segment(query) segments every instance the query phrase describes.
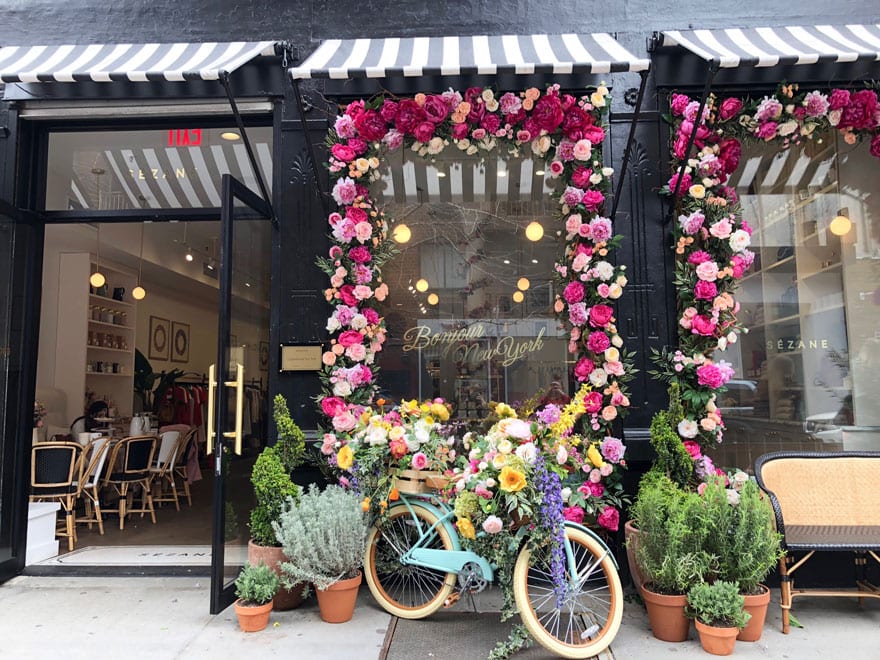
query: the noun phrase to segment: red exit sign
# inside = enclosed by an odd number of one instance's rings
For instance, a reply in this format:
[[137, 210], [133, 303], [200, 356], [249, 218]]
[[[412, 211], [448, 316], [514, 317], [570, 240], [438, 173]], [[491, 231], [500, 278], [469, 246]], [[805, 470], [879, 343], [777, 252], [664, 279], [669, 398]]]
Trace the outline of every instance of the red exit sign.
[[202, 129], [170, 129], [168, 132], [168, 146], [174, 147], [183, 146], [200, 146], [202, 139]]

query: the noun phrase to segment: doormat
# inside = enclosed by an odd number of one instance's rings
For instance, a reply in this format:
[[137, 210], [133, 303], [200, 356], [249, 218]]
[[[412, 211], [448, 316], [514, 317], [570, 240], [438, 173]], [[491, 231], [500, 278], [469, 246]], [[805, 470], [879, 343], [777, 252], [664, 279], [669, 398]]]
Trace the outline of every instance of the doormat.
[[[502, 624], [499, 613], [439, 612], [425, 619], [413, 620], [392, 617], [379, 660], [450, 659], [470, 660], [487, 657], [497, 642], [506, 640], [513, 625], [520, 622], [517, 615]], [[535, 642], [531, 647], [511, 656], [516, 660], [550, 660], [558, 657]], [[597, 660], [613, 660], [614, 656], [610, 648], [597, 656]]]
[[[145, 546], [89, 546], [45, 560], [36, 565], [43, 566], [194, 566], [209, 566], [211, 562], [211, 545], [192, 545], [170, 546], [147, 545]], [[226, 565], [241, 565], [247, 561], [247, 546], [230, 546], [226, 548], [224, 557]]]

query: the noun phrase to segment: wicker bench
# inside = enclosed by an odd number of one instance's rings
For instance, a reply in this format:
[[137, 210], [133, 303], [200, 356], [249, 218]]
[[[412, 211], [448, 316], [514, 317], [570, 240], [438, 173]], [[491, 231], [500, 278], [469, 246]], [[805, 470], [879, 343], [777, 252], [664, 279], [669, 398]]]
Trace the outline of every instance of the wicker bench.
[[[867, 580], [866, 569], [869, 556], [880, 564], [880, 501], [877, 488], [880, 483], [880, 451], [862, 452], [787, 452], [768, 453], [756, 460], [756, 479], [761, 488], [769, 495], [775, 512], [777, 529], [783, 536], [783, 546], [787, 554], [780, 561], [782, 622], [784, 634], [789, 632], [789, 614], [793, 599], [798, 596], [856, 597], [860, 599], [867, 597], [880, 598], [880, 589]], [[856, 576], [856, 590], [794, 589], [793, 574], [818, 551], [855, 552]]]

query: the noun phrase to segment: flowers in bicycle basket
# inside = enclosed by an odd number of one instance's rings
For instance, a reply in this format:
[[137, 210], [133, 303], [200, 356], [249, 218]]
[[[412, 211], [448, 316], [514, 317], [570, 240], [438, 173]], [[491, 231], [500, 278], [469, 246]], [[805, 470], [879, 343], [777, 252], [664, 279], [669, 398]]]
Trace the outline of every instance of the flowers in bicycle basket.
[[456, 457], [454, 445], [455, 435], [444, 424], [450, 419], [450, 406], [441, 398], [420, 402], [415, 400], [405, 401], [385, 411], [384, 401], [379, 400], [376, 407], [357, 407], [354, 411], [354, 423], [350, 431], [325, 434], [321, 450], [341, 473], [340, 481], [343, 485], [353, 488], [363, 496], [364, 510], [372, 508], [381, 513], [399, 496], [396, 486], [396, 479], [403, 470], [428, 471], [444, 471]]
[[[454, 474], [455, 510], [459, 532], [466, 537], [473, 529], [480, 529], [488, 535], [514, 530], [523, 525], [545, 524], [548, 518], [556, 518], [556, 514], [547, 510], [548, 501], [558, 502], [559, 516], [566, 520], [614, 531], [618, 529], [620, 508], [624, 504], [621, 469], [625, 466], [625, 447], [620, 440], [609, 436], [592, 442], [573, 432], [577, 422], [590, 409], [591, 387], [585, 384], [571, 402], [561, 408], [550, 403], [532, 419], [520, 419], [511, 407], [501, 402], [493, 411], [500, 419], [483, 435], [468, 433], [463, 437], [466, 455], [460, 456]], [[547, 489], [551, 480], [556, 492], [548, 496]]]

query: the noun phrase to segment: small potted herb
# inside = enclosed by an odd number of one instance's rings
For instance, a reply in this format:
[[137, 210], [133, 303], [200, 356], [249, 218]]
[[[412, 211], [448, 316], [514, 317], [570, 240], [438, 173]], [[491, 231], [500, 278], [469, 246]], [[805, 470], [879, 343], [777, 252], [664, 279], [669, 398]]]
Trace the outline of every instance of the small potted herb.
[[707, 583], [696, 584], [689, 591], [687, 596], [689, 616], [693, 617], [704, 650], [715, 655], [729, 655], [733, 653], [738, 632], [746, 625], [750, 616], [744, 609], [744, 600], [736, 583], [720, 580], [711, 584]]
[[242, 632], [254, 632], [262, 630], [267, 626], [270, 613], [273, 607], [272, 601], [279, 584], [279, 578], [269, 567], [262, 563], [256, 566], [248, 565], [244, 566], [235, 582], [237, 599], [234, 605]]

